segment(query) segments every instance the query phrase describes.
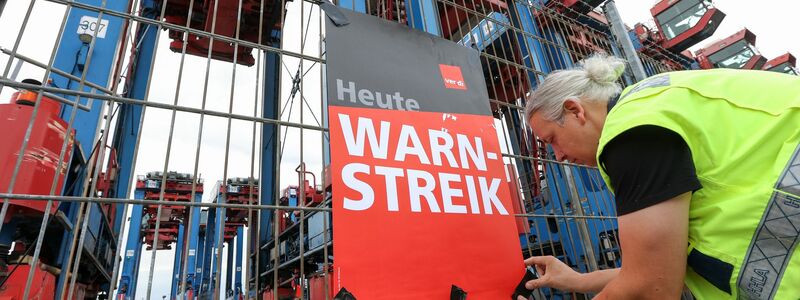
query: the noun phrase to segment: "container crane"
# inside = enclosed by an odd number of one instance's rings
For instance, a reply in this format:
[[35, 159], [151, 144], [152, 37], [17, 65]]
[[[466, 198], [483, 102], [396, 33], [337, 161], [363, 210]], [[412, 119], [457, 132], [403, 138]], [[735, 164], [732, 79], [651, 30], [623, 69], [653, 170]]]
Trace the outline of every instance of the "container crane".
[[[237, 299], [242, 295], [242, 265], [244, 254], [244, 228], [248, 223], [250, 217], [247, 209], [237, 208], [226, 208], [224, 216], [225, 221], [224, 230], [224, 241], [227, 245], [228, 250], [227, 263], [226, 290], [227, 295]], [[222, 202], [224, 196], [224, 203], [233, 204], [245, 204], [254, 205], [258, 204], [259, 186], [258, 179], [238, 177], [227, 179], [224, 184], [220, 181], [218, 184], [219, 191], [217, 201]]]
[[702, 49], [698, 50], [695, 54], [701, 69], [722, 68], [747, 69], [761, 69], [768, 59], [762, 56], [755, 46], [756, 39], [756, 35], [746, 28], [722, 40], [716, 42]]
[[[222, 36], [214, 39], [189, 33], [186, 42], [186, 54], [206, 57], [211, 49], [211, 59], [230, 62], [251, 66], [256, 62], [252, 53], [253, 48], [246, 46], [235, 47], [224, 38], [236, 38], [253, 43], [264, 43], [273, 41], [272, 32], [273, 28], [279, 30], [282, 26], [281, 16], [283, 8], [280, 1], [241, 0], [241, 13], [239, 9], [240, 1], [221, 1], [217, 3], [213, 1], [191, 0], [162, 1], [167, 4], [165, 16], [166, 22], [177, 25], [216, 34]], [[169, 30], [169, 36], [172, 40], [169, 47], [172, 51], [181, 53], [184, 45], [184, 32], [177, 30]], [[161, 0], [155, 1], [161, 4]]]
[[[309, 295], [310, 299], [325, 299], [325, 277], [328, 281], [328, 299], [334, 298], [334, 292], [331, 275], [325, 276], [326, 272], [330, 273], [333, 269], [330, 265], [328, 270], [324, 270], [324, 248], [328, 248], [328, 253], [332, 253], [332, 231], [330, 215], [325, 212], [315, 212], [307, 213], [303, 216], [295, 211], [278, 210], [278, 243], [273, 239], [262, 247], [268, 249], [271, 255], [268, 262], [268, 270], [262, 276], [278, 271], [278, 284], [276, 288], [272, 281], [267, 282], [262, 294], [265, 299], [271, 299], [275, 293], [281, 297], [291, 295]], [[280, 205], [288, 207], [296, 207], [300, 206], [311, 207], [319, 206], [324, 207], [330, 207], [330, 199], [325, 192], [316, 187], [316, 182], [305, 181], [303, 187], [297, 186], [289, 186], [282, 191]], [[306, 274], [299, 274], [300, 240], [301, 236], [306, 265], [304, 269], [307, 270]], [[303, 279], [307, 279], [309, 283], [305, 284]], [[301, 195], [305, 195], [305, 200], [301, 199]]]
[[679, 1], [669, 0], [662, 0], [655, 5], [650, 11], [656, 22], [655, 23], [658, 29], [656, 41], [664, 48], [675, 53], [679, 53], [713, 35], [716, 30], [725, 16], [725, 14], [712, 5], [711, 1], [703, 0], [683, 0]]
[[[695, 0], [661, 0], [650, 10], [654, 23], [654, 29], [642, 23], [635, 24], [631, 34], [636, 37], [632, 39], [637, 50], [650, 56], [675, 69], [689, 69], [695, 63], [693, 55], [686, 49], [712, 36], [726, 15], [712, 5], [711, 1]], [[652, 70], [649, 75], [656, 74]]]
[[[198, 243], [196, 234], [187, 235], [186, 231], [188, 227], [184, 225], [188, 220], [189, 213], [198, 214], [200, 208], [188, 207], [181, 203], [190, 202], [201, 202], [203, 193], [203, 179], [194, 179], [191, 174], [174, 172], [166, 172], [154, 171], [137, 177], [134, 198], [142, 200], [161, 200], [175, 202], [175, 205], [162, 205], [159, 210], [158, 205], [149, 204], [145, 205], [137, 204], [133, 206], [129, 222], [129, 227], [118, 292], [119, 298], [126, 299], [136, 299], [139, 274], [140, 257], [144, 246], [150, 251], [165, 250], [171, 250], [175, 244], [174, 268], [173, 273], [179, 272], [182, 261], [182, 251], [184, 243], [188, 240], [190, 266], [195, 255], [194, 251]], [[173, 292], [178, 288], [173, 276]]]
[[762, 69], [765, 70], [784, 73], [792, 75], [800, 75], [800, 74], [796, 68], [796, 58], [792, 54], [788, 52], [784, 54], [770, 60], [764, 65]]

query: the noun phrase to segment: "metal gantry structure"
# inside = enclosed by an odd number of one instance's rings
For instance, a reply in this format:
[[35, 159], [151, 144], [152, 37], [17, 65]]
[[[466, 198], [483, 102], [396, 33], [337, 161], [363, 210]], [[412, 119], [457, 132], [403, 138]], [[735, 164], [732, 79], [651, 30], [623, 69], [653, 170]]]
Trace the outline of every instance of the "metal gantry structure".
[[784, 73], [792, 75], [800, 75], [800, 74], [796, 68], [796, 58], [790, 53], [786, 53], [775, 58], [770, 60], [763, 66], [763, 70], [773, 71], [778, 72]]
[[[332, 299], [339, 291], [333, 289], [331, 272], [334, 264], [331, 201], [325, 84], [325, 37], [319, 0], [229, 0], [31, 0], [0, 3], [0, 23], [7, 29], [0, 41], [4, 61], [0, 92], [10, 103], [0, 104], [0, 127], [8, 133], [0, 153], [0, 297], [55, 299], [91, 298], [148, 299], [162, 295], [169, 298]], [[686, 49], [710, 37], [726, 16], [706, 0], [660, 0], [651, 11], [655, 25], [624, 26], [611, 2], [562, 0], [334, 0], [336, 7], [376, 16], [478, 50], [508, 173], [522, 256], [553, 255], [583, 272], [620, 266], [620, 253], [614, 199], [595, 168], [555, 160], [553, 153], [526, 127], [522, 110], [527, 96], [550, 72], [570, 67], [593, 52], [627, 57], [632, 68], [648, 75], [676, 70], [719, 67], [757, 69], [797, 74], [794, 56], [788, 53], [767, 62], [754, 47], [756, 37], [747, 29], [692, 54]], [[537, 296], [547, 298], [574, 298], [584, 296], [543, 288]], [[619, 81], [625, 86], [640, 79], [631, 71]], [[208, 193], [201, 174], [217, 183]], [[54, 33], [49, 41], [36, 29]]]

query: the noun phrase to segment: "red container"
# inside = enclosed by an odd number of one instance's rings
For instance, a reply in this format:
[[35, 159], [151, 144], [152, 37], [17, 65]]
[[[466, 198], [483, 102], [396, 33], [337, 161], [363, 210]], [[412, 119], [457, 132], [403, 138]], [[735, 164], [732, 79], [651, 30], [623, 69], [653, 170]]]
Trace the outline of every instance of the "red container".
[[[287, 288], [278, 288], [277, 293], [277, 299], [281, 300], [288, 299], [293, 299], [292, 290]], [[270, 289], [263, 291], [263, 299], [268, 300], [275, 299], [275, 291], [271, 289]]]
[[[23, 153], [23, 158], [12, 193], [17, 194], [50, 195], [51, 187], [55, 178], [57, 182], [53, 195], [61, 195], [65, 176], [71, 157], [74, 140], [74, 129], [67, 134], [67, 123], [58, 116], [60, 104], [49, 98], [43, 97], [32, 128], [29, 142]], [[29, 91], [21, 91], [12, 96], [13, 104], [0, 104], [0, 127], [3, 131], [3, 143], [0, 143], [0, 192], [7, 192], [17, 159], [20, 155], [20, 149], [32, 115], [37, 94]], [[14, 214], [41, 214], [45, 209], [47, 202], [38, 200], [11, 200], [10, 212]], [[67, 143], [61, 164], [58, 164], [63, 142]], [[51, 214], [57, 210], [58, 201], [51, 207]]]
[[[309, 300], [325, 300], [326, 298], [325, 278], [322, 274], [318, 274], [309, 278]], [[333, 299], [335, 295], [334, 287], [332, 279], [333, 279], [333, 275], [329, 273], [327, 277], [328, 282], [327, 293], [328, 295], [327, 299]]]
[[[31, 267], [27, 264], [21, 264], [11, 276], [0, 290], [0, 300], [23, 299], [28, 274]], [[34, 272], [29, 299], [54, 299], [55, 295], [56, 279], [55, 275], [38, 268], [38, 263]], [[74, 298], [78, 300], [83, 298]]]

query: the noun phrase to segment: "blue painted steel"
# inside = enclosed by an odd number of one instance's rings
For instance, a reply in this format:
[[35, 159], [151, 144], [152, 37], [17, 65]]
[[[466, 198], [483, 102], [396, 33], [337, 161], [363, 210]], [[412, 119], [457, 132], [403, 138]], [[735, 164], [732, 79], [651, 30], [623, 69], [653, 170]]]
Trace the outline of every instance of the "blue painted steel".
[[83, 259], [94, 261], [98, 263], [97, 267], [110, 275], [113, 270], [113, 256], [108, 254], [112, 253], [116, 248], [116, 241], [112, 235], [110, 227], [104, 216], [105, 212], [100, 203], [88, 203], [87, 207], [88, 211], [87, 234], [84, 240], [83, 249], [84, 250]]
[[[190, 226], [192, 234], [188, 238], [188, 254], [185, 262], [187, 265], [187, 288], [197, 292], [195, 277], [197, 278], [196, 271], [197, 273], [196, 261], [200, 254], [200, 246], [202, 242], [200, 242], [201, 236], [200, 228], [201, 208], [199, 207], [193, 207], [191, 210], [192, 218]], [[197, 192], [194, 202], [202, 202], [202, 195]]]
[[[213, 298], [214, 293], [218, 293], [222, 292], [214, 289], [217, 285], [217, 272], [223, 272], [217, 269], [217, 252], [220, 250], [217, 248], [220, 238], [224, 238], [225, 228], [225, 208], [217, 208], [213, 219], [215, 223], [210, 223], [206, 225], [206, 228], [213, 226], [213, 235], [211, 247], [206, 248], [212, 250], [207, 252], [211, 259], [209, 260], [210, 264], [206, 273], [208, 276], [208, 283], [205, 295], [202, 297], [210, 299]], [[225, 244], [222, 242], [223, 251], [224, 252]], [[208, 220], [212, 219], [210, 214]], [[219, 288], [224, 290], [224, 287]], [[220, 198], [216, 199], [220, 201]], [[218, 258], [222, 260], [222, 257]]]
[[[330, 166], [330, 137], [328, 131], [322, 132], [323, 136], [322, 147], [322, 164], [325, 168]], [[328, 128], [328, 106], [327, 89], [325, 88], [321, 88], [322, 96], [322, 111], [321, 124], [323, 128]], [[323, 76], [322, 81], [321, 87], [327, 87], [327, 76]], [[327, 74], [326, 64], [321, 64], [321, 70], [322, 74]], [[325, 53], [325, 46], [322, 42], [322, 53]], [[326, 59], [324, 55], [323, 55], [322, 59]]]
[[[116, 128], [112, 142], [112, 146], [117, 152], [119, 167], [118, 177], [114, 184], [113, 193], [108, 197], [121, 198], [127, 198], [133, 174], [133, 162], [135, 147], [139, 138], [139, 126], [142, 115], [142, 105], [121, 104], [117, 113], [117, 119]], [[151, 62], [155, 52], [158, 27], [139, 22], [140, 27], [136, 29], [135, 38], [138, 46], [133, 57], [133, 69], [127, 79], [129, 83], [128, 88], [123, 96], [134, 99], [145, 99], [147, 85], [152, 69]], [[142, 17], [153, 19], [157, 19], [160, 13], [153, 0], [142, 0]], [[113, 230], [119, 234], [124, 218], [122, 206], [118, 206], [116, 220]]]
[[632, 29], [628, 31], [628, 34], [631, 41], [635, 50], [640, 51], [640, 50], [643, 46], [639, 38], [636, 34], [634, 29]]
[[362, 13], [366, 13], [366, 0], [340, 0], [338, 5], [341, 7], [345, 8]]
[[[324, 245], [326, 240], [331, 242], [332, 238], [332, 227], [328, 224], [326, 232], [325, 219], [325, 212], [316, 212], [311, 215], [308, 218], [307, 224], [308, 228], [308, 233], [306, 237], [307, 241], [306, 243], [307, 247], [307, 251], [311, 251], [316, 249]], [[328, 220], [330, 220], [330, 216], [328, 214]], [[325, 236], [327, 233], [327, 237]]]
[[561, 33], [554, 29], [549, 28], [542, 31], [542, 36], [552, 43], [545, 44], [546, 53], [549, 53], [549, 60], [552, 70], [567, 69], [574, 65], [571, 55], [567, 49], [569, 49], [567, 45], [564, 37]]
[[[55, 68], [79, 77], [85, 72], [87, 81], [103, 86], [107, 86], [121, 37], [122, 19], [105, 13], [100, 19], [98, 12], [72, 7], [69, 12], [65, 30], [60, 40], [54, 63]], [[73, 126], [76, 131], [76, 140], [83, 151], [73, 151], [73, 155], [81, 155], [81, 161], [86, 161], [86, 156], [94, 146], [96, 133], [104, 107], [103, 102], [80, 99], [81, 104], [87, 105], [91, 102], [91, 111], [77, 110]], [[87, 249], [94, 250], [110, 246], [111, 241], [98, 240], [105, 227], [97, 220], [102, 220], [100, 208], [95, 205], [89, 217], [90, 223], [87, 242]], [[66, 266], [73, 234], [79, 228], [73, 228], [73, 231], [68, 231], [63, 234], [60, 243], [53, 246], [59, 254], [55, 265], [59, 267]], [[126, 12], [128, 1], [77, 0], [76, 2], [100, 7], [105, 2], [105, 8], [117, 12]], [[83, 188], [82, 184], [86, 172], [66, 172], [74, 175], [64, 181], [78, 183], [62, 193], [66, 195], [79, 195]], [[77, 212], [80, 207], [80, 203], [63, 203], [58, 207], [66, 215], [73, 226], [77, 224]], [[56, 74], [51, 74], [52, 85], [68, 89], [78, 89], [79, 83]], [[91, 61], [87, 61], [91, 41], [79, 39], [79, 31], [91, 35], [97, 31]], [[59, 293], [66, 281], [66, 272], [62, 272], [57, 279], [56, 293]], [[69, 120], [72, 113], [72, 107], [64, 105], [60, 114], [61, 119]], [[121, 216], [122, 206], [117, 207], [119, 214], [115, 220], [119, 220], [114, 232], [119, 232], [119, 227], [124, 216]], [[64, 97], [75, 101], [75, 96], [63, 95]], [[91, 91], [89, 87], [84, 87], [83, 91]], [[82, 164], [83, 169], [90, 167]]]
[[4, 224], [3, 228], [0, 232], [0, 245], [4, 245], [10, 247], [15, 239], [14, 237], [17, 230], [18, 223], [18, 219], [14, 218], [9, 218], [11, 219], [9, 223]]
[[[517, 44], [520, 49], [522, 63], [529, 69], [526, 73], [528, 77], [528, 81], [534, 90], [538, 83], [544, 80], [544, 76], [531, 71], [531, 69], [538, 70], [544, 74], [551, 72], [551, 64], [548, 60], [545, 54], [547, 50], [542, 42], [542, 36], [536, 18], [534, 18], [532, 10], [541, 7], [542, 3], [538, 1], [531, 2], [514, 1], [509, 10], [513, 26], [523, 31], [516, 33]], [[526, 135], [532, 136], [524, 122], [522, 122], [518, 113], [505, 110], [504, 113], [506, 122], [510, 132], [522, 132]], [[518, 176], [523, 179], [523, 182], [532, 182], [535, 177], [531, 176], [538, 170], [534, 170], [530, 164], [517, 161], [517, 168]], [[521, 153], [518, 145], [522, 145], [522, 139], [513, 134], [509, 134], [514, 153]], [[530, 241], [528, 236], [519, 238], [525, 249]], [[536, 145], [525, 145], [528, 147], [536, 147]], [[533, 149], [526, 149], [530, 152]], [[524, 195], [530, 197], [533, 195]]]
[[439, 15], [435, 0], [405, 0], [406, 8], [408, 17], [408, 23], [410, 27], [438, 36], [442, 36], [439, 27]]
[[[530, 7], [527, 2], [514, 1], [514, 5], [510, 6], [509, 12], [513, 26], [522, 30], [522, 32], [516, 33], [518, 46], [519, 44], [522, 61], [526, 67], [540, 71], [545, 74], [551, 72], [545, 53], [544, 46], [540, 40], [533, 37], [542, 37], [536, 19], [534, 18]], [[532, 88], [536, 87], [538, 82], [543, 80], [544, 76], [538, 75], [532, 71], [526, 71]]]
[[497, 12], [491, 12], [488, 16], [471, 29], [469, 34], [465, 35], [458, 43], [465, 46], [481, 51], [485, 50], [490, 45], [503, 34], [507, 31], [509, 24], [509, 19], [502, 14]]
[[[288, 193], [287, 201], [287, 205], [290, 207], [297, 207], [299, 206], [299, 202], [298, 196], [299, 190], [294, 188], [289, 188]], [[299, 221], [299, 216], [295, 215], [297, 214], [292, 213], [289, 217], [292, 223], [293, 224]], [[287, 226], [288, 226], [292, 224], [287, 224]]]
[[[102, 86], [107, 86], [110, 73], [113, 69], [119, 42], [124, 35], [120, 33], [123, 19], [106, 14], [99, 16], [98, 12], [73, 7], [68, 16], [65, 31], [60, 40], [59, 48], [54, 63], [54, 68], [67, 72], [80, 78], [85, 71], [87, 81]], [[104, 106], [101, 101], [92, 101], [88, 99], [80, 99], [80, 103], [86, 105], [91, 103], [91, 111], [78, 111], [73, 125], [76, 132], [75, 139], [86, 152], [94, 146], [96, 133]], [[127, 1], [78, 0], [75, 2], [96, 6], [102, 6], [104, 1], [106, 9], [118, 12], [127, 12]], [[62, 88], [75, 90], [79, 88], [79, 83], [59, 75], [51, 74], [54, 85]], [[96, 32], [96, 36], [91, 61], [87, 63], [86, 59], [90, 46], [90, 40], [80, 40], [78, 32], [82, 31], [90, 36]], [[72, 111], [72, 106], [63, 105], [60, 117], [68, 121]], [[91, 88], [84, 86], [83, 91], [91, 92]], [[64, 95], [64, 97], [72, 100], [76, 97]]]
[[[143, 205], [132, 205], [131, 214], [125, 251], [123, 259], [122, 270], [118, 291], [118, 294], [124, 294], [126, 300], [135, 299], [141, 251], [142, 253], [143, 239], [141, 233], [143, 222]], [[135, 199], [144, 199], [144, 190], [135, 190], [134, 195]]]
[[652, 64], [648, 64], [644, 63], [646, 64], [642, 64], [644, 68], [645, 74], [648, 76], [652, 76], [658, 74], [657, 70], [656, 70]]
[[[606, 258], [604, 266], [619, 266], [618, 249], [616, 245], [601, 249], [603, 235], [615, 240], [617, 226], [616, 222], [591, 219], [586, 220], [591, 245], [583, 245], [575, 218], [528, 218], [532, 225], [530, 237], [521, 237], [522, 246], [526, 249], [530, 245], [533, 250], [558, 256], [576, 269], [584, 272], [588, 270], [584, 254], [585, 246], [593, 248], [597, 259]], [[519, 47], [523, 64], [527, 67], [547, 74], [557, 69], [570, 68], [573, 64], [572, 58], [567, 49], [564, 37], [558, 32], [552, 29], [540, 29], [532, 12], [541, 3], [533, 3], [533, 8], [528, 1], [515, 1], [509, 10], [512, 24], [523, 31], [516, 33], [517, 43]], [[573, 208], [579, 203], [570, 203], [570, 182], [565, 178], [563, 166], [551, 163], [544, 163], [547, 188], [542, 189], [543, 194], [534, 198], [530, 213], [550, 215], [575, 215]], [[570, 167], [575, 181], [574, 186], [580, 199], [585, 199], [582, 206], [584, 215], [614, 216], [616, 212], [611, 194], [602, 182], [596, 170]], [[527, 129], [517, 113], [505, 113], [506, 121], [510, 132], [522, 132]], [[538, 81], [544, 80], [544, 76], [528, 71], [529, 81], [534, 89]], [[524, 174], [532, 174], [533, 170], [520, 167], [526, 164], [517, 164], [519, 175], [525, 183]], [[520, 153], [518, 136], [511, 136], [514, 153]], [[545, 290], [545, 296], [559, 298], [553, 291]], [[484, 36], [494, 37], [492, 30], [484, 31]], [[557, 245], [564, 249], [552, 249], [551, 244]], [[546, 40], [551, 43], [544, 43], [540, 40]]]
[[[73, 233], [77, 229], [75, 228], [79, 207], [80, 209], [80, 203], [74, 202], [62, 202], [59, 206], [59, 210], [63, 212], [71, 223], [73, 228], [63, 233], [58, 252], [59, 254], [57, 258], [58, 266], [62, 268], [65, 267], [66, 261], [69, 257], [71, 249], [70, 250]], [[61, 272], [58, 277], [56, 285], [56, 299], [61, 299], [60, 292], [67, 279], [66, 272]]]
[[202, 264], [202, 275], [200, 289], [198, 292], [198, 296], [210, 295], [210, 293], [213, 288], [212, 282], [213, 270], [212, 258], [215, 257], [216, 237], [216, 221], [217, 209], [209, 208], [208, 210], [208, 216], [205, 231], [205, 243]]
[[[592, 248], [598, 265], [604, 268], [611, 267], [619, 267], [621, 262], [618, 253], [618, 246], [614, 245], [610, 248], [603, 248], [601, 236], [616, 236], [617, 225], [616, 221], [596, 219], [586, 219], [586, 226], [590, 241], [586, 246], [578, 231], [577, 218], [554, 217], [552, 218], [528, 218], [533, 222], [532, 235], [536, 235], [535, 241], [530, 247], [535, 251], [542, 249], [555, 253], [543, 253], [554, 255], [565, 261], [572, 267], [582, 272], [589, 271], [585, 253], [586, 247]], [[547, 187], [543, 192], [543, 197], [538, 199], [533, 213], [561, 216], [577, 214], [574, 209], [577, 205], [581, 205], [584, 215], [605, 216], [616, 216], [616, 211], [612, 195], [604, 184], [597, 170], [592, 170], [582, 167], [569, 167], [575, 182], [574, 186], [581, 203], [575, 203], [576, 199], [572, 199], [570, 187], [572, 185], [566, 176], [563, 164], [545, 163]], [[544, 290], [545, 295], [550, 295], [554, 291]], [[608, 253], [613, 253], [613, 259], [609, 259]], [[550, 245], [555, 245], [556, 249], [552, 249]]]
[[[260, 205], [273, 205], [277, 194], [276, 173], [276, 161], [278, 150], [277, 136], [279, 132], [277, 125], [264, 123], [262, 129], [262, 145], [261, 174], [259, 194]], [[264, 89], [262, 118], [279, 119], [280, 92], [281, 64], [280, 54], [274, 52], [266, 51], [264, 65]], [[273, 215], [271, 211], [263, 211], [258, 222], [259, 230], [258, 245], [257, 250], [272, 239], [273, 221]], [[260, 274], [266, 271], [269, 254], [269, 249], [260, 250], [259, 266], [254, 266], [253, 274]], [[269, 46], [280, 47], [280, 43], [274, 43]], [[273, 34], [280, 36], [280, 31]]]
[[242, 259], [244, 255], [243, 241], [245, 237], [244, 232], [244, 226], [240, 226], [237, 228], [236, 241], [236, 254], [234, 280], [234, 299], [238, 299], [242, 294]]
[[180, 286], [181, 269], [181, 265], [183, 258], [184, 241], [185, 233], [185, 228], [186, 228], [183, 224], [179, 224], [178, 235], [175, 247], [173, 247], [174, 252], [173, 269], [171, 280], [172, 281], [170, 295], [170, 299], [175, 299], [178, 293]]
[[195, 268], [195, 275], [192, 282], [192, 287], [194, 295], [199, 295], [202, 287], [203, 278], [204, 271], [203, 267], [205, 262], [206, 252], [206, 230], [200, 230], [199, 226], [203, 223], [203, 226], [207, 226], [207, 217], [208, 215], [207, 210], [201, 210], [201, 216], [198, 221], [198, 237], [197, 248], [194, 265], [189, 265]]
[[[603, 181], [601, 176], [598, 170], [581, 167], [569, 167], [573, 175], [579, 199], [581, 199], [581, 205], [584, 215], [599, 216], [616, 216], [616, 204], [612, 194]], [[615, 245], [605, 250], [599, 237], [609, 234], [615, 235], [618, 228], [616, 221], [606, 221], [599, 219], [586, 219], [591, 245], [589, 245], [595, 249], [596, 257], [600, 266], [603, 259], [602, 255], [611, 252], [619, 252], [619, 247]], [[606, 267], [619, 267], [621, 262], [616, 254], [615, 258], [606, 263]]]
[[[225, 286], [221, 281], [220, 283], [219, 290], [214, 289], [217, 287], [217, 272], [221, 273], [223, 265], [221, 261], [217, 261], [217, 259], [222, 260], [224, 256], [221, 254], [217, 256], [218, 253], [224, 253], [225, 248], [224, 234], [226, 222], [226, 208], [217, 208], [214, 220], [215, 229], [213, 246], [214, 244], [214, 251], [210, 253], [212, 257], [211, 270], [211, 280], [209, 283], [209, 292], [222, 294], [225, 290]], [[216, 203], [226, 203], [226, 199], [222, 193], [217, 193]], [[216, 248], [218, 246], [222, 247], [222, 249]], [[217, 265], [219, 262], [219, 269], [217, 269]]]

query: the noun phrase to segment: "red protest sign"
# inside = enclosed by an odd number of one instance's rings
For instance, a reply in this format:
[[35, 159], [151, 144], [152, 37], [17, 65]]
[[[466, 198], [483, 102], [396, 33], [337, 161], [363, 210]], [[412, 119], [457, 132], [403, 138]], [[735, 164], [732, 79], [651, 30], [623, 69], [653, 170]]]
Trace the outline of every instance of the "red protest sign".
[[448, 299], [451, 285], [455, 285], [468, 292], [468, 299], [508, 299], [522, 275], [522, 260], [505, 170], [491, 116], [429, 112], [417, 112], [329, 106], [334, 208], [333, 216], [335, 265], [337, 274], [334, 280], [335, 290], [345, 287], [359, 299]]
[[361, 14], [342, 10], [350, 25], [339, 26], [326, 19], [326, 74], [333, 206], [334, 290], [348, 289], [357, 299], [449, 299], [452, 285], [466, 292], [469, 300], [510, 298], [523, 273], [522, 251], [513, 215], [514, 208], [489, 101], [479, 53], [466, 47], [396, 23]]

